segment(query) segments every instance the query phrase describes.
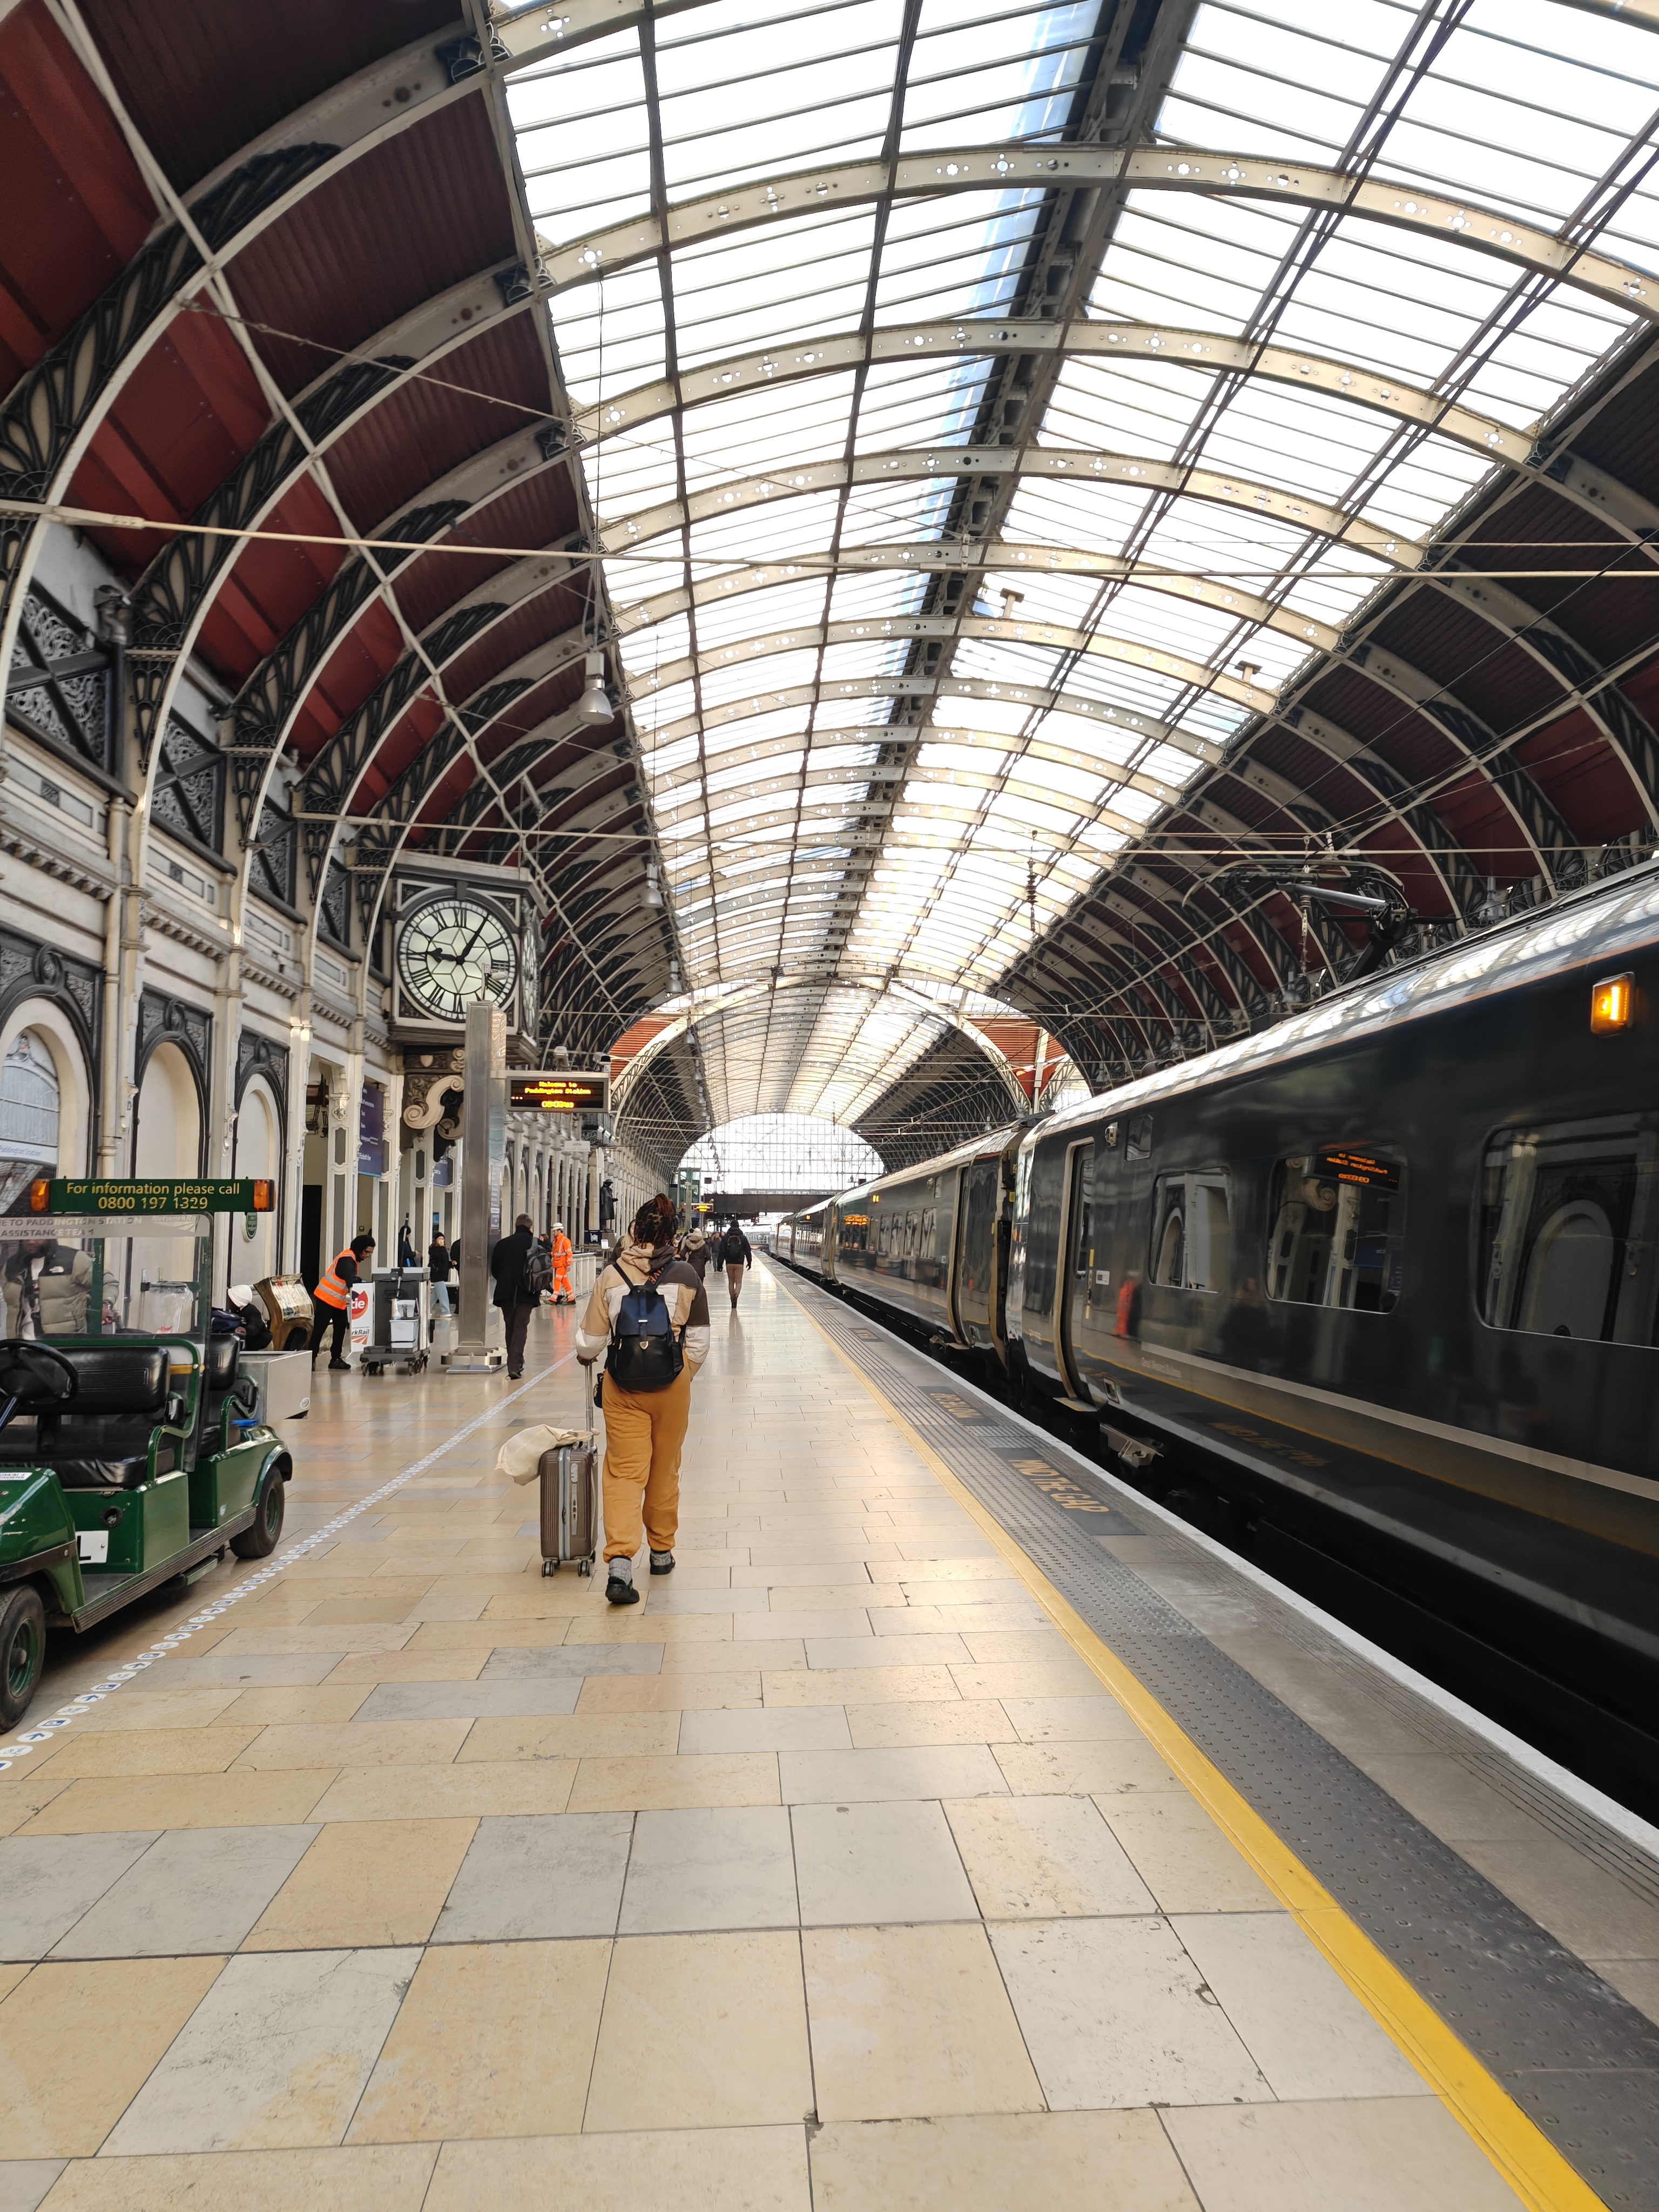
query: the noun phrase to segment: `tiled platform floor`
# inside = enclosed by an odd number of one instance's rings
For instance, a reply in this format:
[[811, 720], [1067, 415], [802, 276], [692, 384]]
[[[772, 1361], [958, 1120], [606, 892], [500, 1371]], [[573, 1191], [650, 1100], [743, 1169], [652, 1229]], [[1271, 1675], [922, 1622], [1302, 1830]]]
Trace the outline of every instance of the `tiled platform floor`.
[[[531, 1351], [544, 1376], [403, 1488], [100, 1707], [42, 1762], [0, 1781], [0, 2212], [514, 2212], [532, 2206], [705, 2212], [940, 2212], [981, 2205], [1042, 2212], [1494, 2212], [1517, 2201], [1166, 1768], [795, 1303], [757, 1266], [695, 1390], [678, 1572], [621, 1614], [586, 1579], [539, 1575], [532, 1497], [494, 1474], [495, 1451], [514, 1422], [581, 1418], [568, 1311], [538, 1317]], [[319, 1376], [312, 1416], [293, 1428], [292, 1540], [429, 1452], [508, 1385], [503, 1381]], [[210, 1584], [56, 1655], [42, 1713], [199, 1606]]]

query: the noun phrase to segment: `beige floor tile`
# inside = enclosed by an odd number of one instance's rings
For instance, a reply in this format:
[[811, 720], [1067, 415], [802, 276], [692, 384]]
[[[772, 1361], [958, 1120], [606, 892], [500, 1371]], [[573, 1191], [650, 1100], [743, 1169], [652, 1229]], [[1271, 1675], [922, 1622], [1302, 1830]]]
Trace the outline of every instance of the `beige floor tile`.
[[[58, 1774], [72, 1777], [113, 1777], [222, 1773], [258, 1738], [258, 1728], [216, 1726], [82, 1735], [79, 1729], [66, 1735], [53, 1758]], [[306, 1762], [313, 1765], [328, 1764], [326, 1759]]]
[[557, 2173], [561, 2205], [595, 2212], [810, 2212], [811, 2203], [804, 2130], [799, 2124], [787, 2126], [641, 2130], [615, 2135], [446, 2144], [422, 2212], [475, 2212], [483, 2203], [494, 2212], [551, 2212], [548, 2176]]
[[861, 1749], [918, 1745], [1012, 1742], [1016, 1735], [1000, 1704], [991, 1699], [848, 1705], [848, 1723], [854, 1747]]
[[903, 1591], [890, 1585], [878, 1586], [864, 1581], [842, 1583], [788, 1583], [771, 1587], [770, 1608], [776, 1613], [813, 1613], [874, 1609], [902, 1613], [908, 1608]]
[[1150, 1912], [1155, 1910], [1152, 1898], [1092, 1802], [1086, 1797], [1024, 1796], [1006, 1800], [986, 1796], [946, 1802], [945, 1808], [981, 1913], [988, 1921]]
[[1091, 1794], [1111, 1796], [1179, 1790], [1182, 1785], [1148, 1742], [1137, 1733], [1130, 1736], [1113, 1736], [1103, 1740], [1017, 1744], [999, 1747], [996, 1755], [1012, 1791], [1029, 1795]]
[[1008, 1562], [1000, 1557], [964, 1556], [960, 1558], [923, 1560], [872, 1560], [869, 1571], [872, 1583], [892, 1584], [919, 1584], [986, 1580], [1002, 1581], [1009, 1577]]
[[[663, 1648], [662, 1674], [695, 1675], [741, 1672], [755, 1669], [765, 1672], [805, 1668], [806, 1662], [805, 1641], [799, 1638], [778, 1638], [770, 1640], [719, 1641], [688, 1644], [669, 1644]], [[763, 1613], [752, 1618], [766, 1620]]]
[[1335, 2103], [1294, 2103], [1169, 2111], [1164, 2121], [1206, 2212], [1516, 2212], [1520, 2201], [1438, 2100], [1425, 2097]]
[[312, 1818], [326, 1821], [401, 1820], [424, 1818], [469, 1819], [490, 1815], [557, 1814], [566, 1809], [576, 1770], [574, 1759], [451, 1764], [432, 1767], [390, 1765], [342, 1772], [315, 1808]]
[[410, 1621], [419, 1623], [434, 1620], [469, 1622], [477, 1620], [483, 1615], [487, 1601], [484, 1596], [469, 1597], [459, 1593], [424, 1595], [409, 1607], [404, 1618]]
[[481, 1640], [470, 1649], [421, 1647], [417, 1650], [381, 1653], [350, 1652], [325, 1676], [325, 1686], [399, 1681], [468, 1680], [477, 1678], [489, 1655], [490, 1644]]
[[713, 1753], [663, 1757], [603, 1757], [581, 1759], [568, 1802], [568, 1811], [648, 1810], [740, 1805], [778, 1805], [781, 1802], [775, 1753]]
[[54, 1776], [52, 1761], [21, 1766], [0, 1782], [0, 1836], [9, 1835], [26, 1826], [49, 1803], [72, 1786], [72, 1778], [65, 1774]]
[[614, 1948], [584, 2124], [588, 2134], [638, 2128], [757, 2126], [799, 2121], [813, 2110], [813, 2093], [798, 1937], [793, 1930], [624, 1937]]
[[[406, 1624], [369, 1622], [354, 1625], [348, 1632], [339, 1626], [278, 1627], [238, 1629], [226, 1637], [221, 1648], [225, 1656], [294, 1656], [342, 1650], [361, 1652], [399, 1650], [416, 1631]], [[198, 1656], [192, 1644], [191, 1656]]]
[[1000, 2114], [921, 2120], [831, 2123], [813, 2137], [810, 2152], [815, 2212], [963, 2212], [963, 2208], [995, 2208], [995, 2212], [1200, 2212], [1176, 2154], [1153, 2112], [1102, 2112]]
[[221, 1686], [204, 1686], [147, 1692], [128, 1689], [86, 1711], [76, 1726], [76, 1734], [184, 1729], [206, 1727], [222, 1717], [240, 1693], [237, 1684], [230, 1683]]
[[521, 2136], [538, 2132], [577, 2133], [580, 2128], [612, 1947], [605, 1939], [447, 1946], [426, 1951], [346, 2136], [349, 2142], [437, 2141], [444, 2138]]
[[952, 1670], [963, 1696], [971, 1698], [1012, 1698], [1061, 1696], [1109, 1695], [1104, 1685], [1079, 1659], [1056, 1658], [1052, 1663], [1011, 1662], [981, 1665], [957, 1665]]
[[726, 1614], [680, 1613], [653, 1611], [648, 1605], [633, 1609], [612, 1609], [604, 1615], [587, 1615], [571, 1623], [563, 1641], [574, 1644], [730, 1645], [732, 1640], [732, 1616]]
[[276, 1770], [290, 1766], [328, 1765], [354, 1768], [393, 1764], [433, 1765], [453, 1759], [465, 1738], [470, 1723], [460, 1719], [272, 1724], [259, 1734], [238, 1761], [239, 1770]]
[[220, 1972], [224, 1960], [210, 1956], [126, 1961], [50, 1962], [36, 1966], [0, 2003], [0, 2081], [3, 2081], [5, 2156], [17, 2160], [91, 2156]]
[[769, 1705], [857, 1704], [956, 1701], [962, 1694], [949, 1668], [911, 1665], [889, 1668], [822, 1668], [763, 1673], [763, 1681], [765, 1701]]
[[32, 1970], [32, 1963], [27, 1960], [6, 1962], [0, 1966], [0, 2001], [3, 1999]]
[[356, 2149], [332, 2148], [177, 2155], [117, 2156], [74, 2161], [66, 2168], [51, 2193], [52, 2212], [294, 2212], [297, 2207], [326, 2208], [326, 2212], [420, 2212], [436, 2158], [433, 2148], [415, 2145]]
[[305, 1615], [305, 1625], [311, 1626], [400, 1622], [409, 1619], [416, 1599], [392, 1588], [383, 1595], [362, 1595], [355, 1594], [326, 1597]]
[[477, 1616], [453, 1616], [481, 1618], [485, 1620], [567, 1620], [580, 1616], [599, 1617], [587, 1580], [567, 1572], [549, 1578], [538, 1576], [531, 1584], [505, 1591], [491, 1589]]
[[1007, 1699], [1005, 1709], [1021, 1741], [1031, 1743], [1054, 1741], [1096, 1741], [1116, 1738], [1138, 1739], [1141, 1733], [1126, 1710], [1110, 1694], [1078, 1697], [1043, 1697]]
[[246, 1950], [317, 1949], [424, 1943], [430, 1934], [477, 1826], [473, 1819], [385, 1820], [376, 1826], [372, 1849], [365, 1849], [363, 1832], [355, 1821], [325, 1826], [241, 1947]]
[[222, 1716], [225, 1724], [245, 1724], [265, 1728], [277, 1724], [330, 1724], [347, 1722], [372, 1692], [371, 1684], [343, 1683], [306, 1686], [252, 1687], [240, 1692]]
[[759, 1673], [731, 1673], [637, 1676], [589, 1676], [583, 1680], [575, 1710], [578, 1717], [609, 1713], [702, 1710], [759, 1709], [763, 1703]]
[[1269, 2100], [1273, 2093], [1226, 2014], [1206, 1992], [1201, 1976], [1165, 1919], [1154, 1916], [993, 1923], [990, 1941], [1049, 2107], [1057, 2110]]
[[1137, 1803], [1115, 1796], [1099, 1798], [1100, 1810], [1164, 1911], [1169, 1914], [1278, 1910], [1279, 1902], [1201, 1807], [1184, 1790], [1152, 1795]]
[[610, 1715], [587, 1714], [480, 1718], [473, 1723], [458, 1756], [458, 1762], [535, 1760], [602, 1756], [667, 1754], [677, 1751], [679, 1730], [679, 1711], [672, 1709], [656, 1713]]
[[1285, 1911], [1254, 1913], [1203, 1912], [1171, 1919], [1176, 1932], [1276, 2094], [1285, 2100], [1421, 2095], [1422, 2078]]
[[259, 1772], [235, 1771], [204, 1775], [98, 1778], [73, 1781], [21, 1831], [31, 1834], [74, 1834], [130, 1830], [286, 1825], [307, 1821], [312, 1808], [335, 1778], [334, 1768]]
[[[869, 1617], [861, 1606], [844, 1606], [835, 1613], [811, 1606], [797, 1606], [786, 1613], [775, 1607], [768, 1613], [739, 1613], [732, 1623], [733, 1644], [764, 1644], [767, 1640], [809, 1637], [868, 1637]], [[890, 1606], [884, 1609], [909, 1622], [909, 1606]], [[764, 1666], [777, 1666], [774, 1659], [768, 1659]]]
[[983, 1929], [975, 1924], [806, 1930], [803, 1940], [818, 2114], [823, 2122], [1041, 2110], [1042, 2097]]

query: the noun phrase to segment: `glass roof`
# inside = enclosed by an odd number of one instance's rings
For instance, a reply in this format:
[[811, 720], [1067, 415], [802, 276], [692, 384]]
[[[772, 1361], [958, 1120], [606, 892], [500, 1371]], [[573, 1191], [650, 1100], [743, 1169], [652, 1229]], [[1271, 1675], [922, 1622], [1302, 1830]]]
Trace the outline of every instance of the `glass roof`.
[[[1659, 84], [1659, 43], [1642, 29], [1535, 0], [1475, 0], [1448, 25], [1395, 0], [1200, 6], [1160, 101], [1138, 89], [1112, 0], [985, 11], [981, 0], [842, 0], [787, 12], [714, 0], [520, 73], [508, 93], [530, 209], [559, 283], [549, 312], [605, 561], [607, 614], [653, 799], [688, 1006], [753, 993], [751, 1017], [718, 1024], [720, 1109], [850, 1113], [872, 1103], [941, 1033], [921, 1004], [987, 994], [1389, 577], [1419, 562], [1446, 520], [1631, 328], [1659, 264], [1659, 202], [1641, 152]], [[1238, 189], [1194, 189], [1160, 161], [1097, 192], [997, 180], [982, 149], [1082, 146], [1223, 150]], [[1624, 264], [1576, 264], [1565, 282], [1502, 253], [1504, 221]], [[1261, 163], [1330, 170], [1385, 190], [1346, 213]], [[616, 240], [635, 218], [665, 246], [624, 252]], [[968, 573], [956, 600], [939, 590], [951, 566]]]
[[757, 1192], [817, 1194], [842, 1189], [884, 1172], [881, 1156], [852, 1130], [826, 1120], [799, 1115], [775, 1114], [739, 1117], [708, 1133], [684, 1152], [681, 1170], [699, 1171], [704, 1194]]

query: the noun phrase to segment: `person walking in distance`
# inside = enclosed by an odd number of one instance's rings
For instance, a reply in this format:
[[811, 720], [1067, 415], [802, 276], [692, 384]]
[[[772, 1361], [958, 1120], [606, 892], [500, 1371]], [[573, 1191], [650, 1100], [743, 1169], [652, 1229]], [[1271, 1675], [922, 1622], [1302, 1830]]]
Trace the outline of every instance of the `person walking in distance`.
[[638, 1602], [632, 1564], [644, 1534], [649, 1540], [653, 1576], [672, 1572], [678, 1513], [679, 1472], [693, 1377], [708, 1355], [710, 1318], [705, 1290], [695, 1270], [673, 1255], [675, 1214], [671, 1202], [654, 1197], [641, 1206], [615, 1260], [599, 1273], [576, 1331], [577, 1356], [586, 1368], [604, 1356], [606, 1369], [601, 1384], [606, 1435], [603, 1484], [606, 1597], [613, 1606]]
[[495, 1243], [490, 1263], [495, 1286], [493, 1302], [504, 1315], [506, 1324], [507, 1373], [510, 1379], [522, 1375], [528, 1322], [539, 1300], [532, 1279], [532, 1259], [534, 1243], [533, 1222], [526, 1213], [517, 1216], [513, 1232]]
[[562, 1222], [555, 1222], [551, 1247], [551, 1261], [553, 1279], [553, 1304], [574, 1304], [569, 1273], [573, 1255], [573, 1244]]
[[735, 1218], [729, 1224], [722, 1244], [720, 1255], [726, 1269], [731, 1307], [734, 1311], [738, 1305], [744, 1273], [752, 1264], [752, 1247]]
[[325, 1323], [325, 1310], [331, 1313], [332, 1340], [329, 1369], [348, 1371], [349, 1364], [343, 1356], [348, 1330], [351, 1292], [357, 1284], [368, 1254], [374, 1251], [375, 1239], [367, 1232], [362, 1232], [337, 1255], [316, 1285], [313, 1303], [317, 1310], [310, 1362], [314, 1370]]
[[682, 1255], [686, 1264], [695, 1271], [700, 1282], [706, 1282], [707, 1272], [713, 1255], [713, 1246], [701, 1228], [692, 1228], [684, 1241]]

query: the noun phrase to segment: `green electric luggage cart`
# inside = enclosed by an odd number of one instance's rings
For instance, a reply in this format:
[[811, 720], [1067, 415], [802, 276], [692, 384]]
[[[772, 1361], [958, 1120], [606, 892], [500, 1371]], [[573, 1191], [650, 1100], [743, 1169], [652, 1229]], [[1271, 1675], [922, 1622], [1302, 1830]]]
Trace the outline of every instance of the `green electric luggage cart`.
[[[30, 1213], [0, 1218], [0, 1277], [8, 1318], [0, 1344], [0, 1727], [13, 1728], [24, 1715], [39, 1682], [50, 1629], [88, 1630], [149, 1592], [198, 1580], [233, 1551], [246, 1558], [274, 1551], [282, 1530], [291, 1457], [264, 1417], [257, 1380], [240, 1373], [238, 1338], [210, 1333], [211, 1215], [269, 1210], [273, 1190], [264, 1182], [78, 1182], [53, 1179], [33, 1186]], [[84, 1325], [72, 1333], [46, 1333], [68, 1313]]]

